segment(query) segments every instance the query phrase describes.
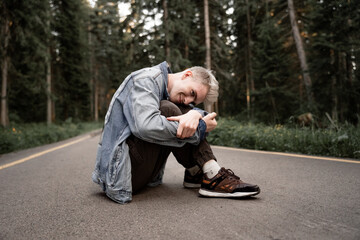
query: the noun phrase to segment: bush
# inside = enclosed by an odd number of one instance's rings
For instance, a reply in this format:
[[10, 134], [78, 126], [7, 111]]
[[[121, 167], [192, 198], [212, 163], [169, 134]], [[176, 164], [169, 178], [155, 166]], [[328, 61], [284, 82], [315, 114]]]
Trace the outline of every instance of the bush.
[[208, 138], [209, 143], [216, 145], [261, 150], [298, 153], [314, 155], [355, 158], [360, 159], [360, 128], [352, 125], [344, 125], [336, 128], [318, 129], [306, 127], [287, 126], [281, 125], [269, 126], [262, 124], [244, 123], [236, 121], [232, 119], [225, 119], [223, 118], [218, 121], [218, 127], [209, 134]]
[[[221, 118], [218, 122], [218, 126], [215, 130], [211, 132], [207, 138], [210, 144], [224, 146], [270, 151], [298, 153], [313, 155], [354, 158], [360, 159], [360, 128], [352, 125], [343, 125], [336, 128], [316, 129], [314, 128], [278, 125], [270, 126], [259, 123], [245, 123], [230, 119]], [[102, 123], [88, 122], [90, 123], [73, 123], [70, 121], [59, 124], [53, 124], [48, 127], [45, 123], [35, 124], [14, 124], [10, 127], [0, 129], [0, 154], [51, 143], [69, 138], [102, 127]]]
[[54, 124], [48, 125], [44, 123], [20, 124], [13, 123], [10, 127], [0, 129], [0, 154], [6, 153], [18, 150], [37, 146], [51, 143], [66, 139], [72, 137], [76, 136], [89, 131], [101, 128], [102, 124], [95, 122], [87, 122], [79, 123], [66, 122], [59, 124]]

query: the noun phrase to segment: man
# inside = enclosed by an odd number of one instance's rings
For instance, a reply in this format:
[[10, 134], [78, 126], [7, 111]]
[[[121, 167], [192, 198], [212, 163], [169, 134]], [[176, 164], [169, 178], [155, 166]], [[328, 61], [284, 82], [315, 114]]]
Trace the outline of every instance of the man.
[[92, 176], [93, 181], [101, 186], [109, 198], [119, 203], [126, 203], [132, 201], [132, 194], [147, 186], [161, 185], [165, 164], [171, 151], [179, 163], [185, 167], [184, 186], [190, 188], [200, 187], [199, 194], [204, 196], [215, 197], [233, 197], [250, 196], [258, 194], [260, 190], [258, 186], [245, 183], [230, 170], [219, 166], [206, 139], [206, 134], [216, 127], [216, 113], [207, 113], [192, 106], [204, 102], [210, 103], [216, 101], [218, 94], [218, 83], [210, 71], [200, 67], [194, 67], [178, 73], [172, 73], [165, 61], [156, 66], [139, 70], [130, 74], [120, 86], [114, 95], [105, 118], [104, 128], [98, 149], [95, 169]]

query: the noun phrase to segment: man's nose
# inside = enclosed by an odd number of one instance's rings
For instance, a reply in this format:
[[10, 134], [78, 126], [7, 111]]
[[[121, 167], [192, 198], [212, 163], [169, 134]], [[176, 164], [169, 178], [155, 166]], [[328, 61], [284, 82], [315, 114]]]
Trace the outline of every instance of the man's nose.
[[189, 96], [185, 97], [185, 99], [184, 104], [187, 105], [188, 105], [194, 101], [194, 97], [190, 96]]

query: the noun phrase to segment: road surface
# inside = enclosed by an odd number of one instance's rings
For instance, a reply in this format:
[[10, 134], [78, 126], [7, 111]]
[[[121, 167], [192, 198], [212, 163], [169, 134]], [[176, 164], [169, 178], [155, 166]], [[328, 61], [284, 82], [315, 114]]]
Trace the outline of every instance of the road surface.
[[87, 134], [66, 141], [0, 156], [0, 239], [195, 239], [360, 239], [360, 162], [342, 159], [319, 158], [299, 155], [288, 155], [219, 147], [214, 147], [214, 151], [221, 165], [231, 169], [247, 182], [259, 184], [262, 192], [256, 197], [241, 199], [199, 198], [197, 191], [182, 188], [183, 170], [172, 155], [168, 161], [164, 178], [164, 184], [155, 188], [149, 188], [134, 196], [131, 204], [121, 205], [108, 199], [98, 186], [90, 180], [95, 161], [96, 149], [99, 135]]

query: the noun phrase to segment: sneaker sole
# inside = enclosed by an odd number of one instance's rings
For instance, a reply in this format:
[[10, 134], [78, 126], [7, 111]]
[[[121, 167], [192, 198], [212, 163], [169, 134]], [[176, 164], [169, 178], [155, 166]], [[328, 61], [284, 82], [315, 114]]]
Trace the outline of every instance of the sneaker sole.
[[201, 186], [201, 184], [197, 184], [193, 183], [183, 182], [183, 186], [186, 188], [190, 188], [191, 189], [196, 188], [200, 188]]
[[199, 192], [200, 195], [210, 197], [221, 197], [232, 198], [230, 197], [236, 198], [243, 197], [254, 196], [260, 193], [260, 191], [258, 192], [243, 192], [227, 193], [215, 192], [202, 189], [200, 189]]

